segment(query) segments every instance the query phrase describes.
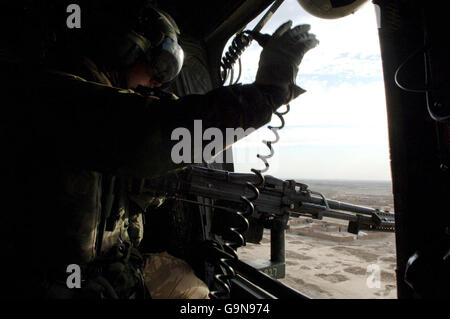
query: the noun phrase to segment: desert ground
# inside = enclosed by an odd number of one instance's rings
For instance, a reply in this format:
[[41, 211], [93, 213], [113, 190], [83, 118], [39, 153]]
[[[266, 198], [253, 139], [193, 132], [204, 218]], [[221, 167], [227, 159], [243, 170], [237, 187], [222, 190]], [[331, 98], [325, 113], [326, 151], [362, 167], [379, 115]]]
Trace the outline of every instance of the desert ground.
[[[278, 280], [312, 298], [357, 299], [367, 299], [396, 298], [396, 276], [395, 272], [396, 264], [395, 239], [395, 233], [364, 230], [357, 235], [347, 233], [347, 222], [329, 218], [318, 220], [303, 218], [290, 218], [289, 228], [286, 232], [286, 277]], [[343, 201], [355, 204], [388, 210], [393, 212], [393, 203], [390, 183], [384, 182], [316, 181], [308, 181], [309, 188], [321, 192], [328, 198]], [[249, 244], [238, 249], [239, 256], [242, 260], [261, 259], [270, 259], [270, 230], [265, 230], [263, 239], [260, 244]], [[379, 288], [374, 283], [373, 278], [379, 278]]]

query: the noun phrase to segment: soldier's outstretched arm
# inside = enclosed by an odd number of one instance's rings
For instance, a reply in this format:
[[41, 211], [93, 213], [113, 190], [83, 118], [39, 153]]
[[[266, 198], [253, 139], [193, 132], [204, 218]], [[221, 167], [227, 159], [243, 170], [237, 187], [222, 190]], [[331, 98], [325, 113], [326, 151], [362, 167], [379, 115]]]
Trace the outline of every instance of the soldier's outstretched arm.
[[[12, 97], [14, 108], [8, 108], [7, 127], [15, 127], [14, 137], [23, 156], [39, 157], [42, 165], [73, 165], [104, 172], [108, 171], [141, 177], [159, 176], [182, 165], [173, 163], [171, 156], [172, 147], [178, 142], [171, 139], [173, 129], [186, 128], [193, 134], [194, 119], [202, 119], [202, 128], [215, 127], [220, 129], [231, 128], [257, 128], [270, 121], [271, 115], [277, 108], [295, 98], [304, 91], [295, 84], [298, 67], [305, 53], [319, 43], [309, 32], [309, 25], [302, 25], [291, 28], [292, 22], [287, 22], [276, 30], [273, 35], [266, 37], [255, 82], [249, 85], [224, 87], [216, 89], [204, 95], [190, 95], [175, 101], [158, 101], [124, 90], [108, 87], [56, 72], [31, 72], [26, 68], [9, 65], [3, 68], [2, 78], [7, 80], [8, 84], [1, 87], [5, 94]], [[28, 85], [23, 85], [26, 78]]]
[[178, 128], [186, 128], [194, 138], [194, 120], [202, 120], [202, 128], [215, 127], [221, 129], [225, 132], [225, 128], [257, 128], [270, 121], [274, 106], [271, 100], [278, 88], [266, 87], [262, 89], [257, 84], [218, 88], [204, 95], [191, 95], [175, 100], [156, 100], [132, 92], [88, 82], [70, 75], [45, 72], [33, 79], [34, 86], [9, 85], [9, 94], [16, 96], [15, 114], [10, 117], [16, 123], [18, 143], [24, 143], [24, 156], [45, 157], [48, 165], [52, 166], [52, 161], [98, 171], [128, 174], [140, 177], [149, 177], [159, 175], [183, 166], [173, 162], [171, 156], [172, 148], [179, 140], [172, 140], [172, 132]]

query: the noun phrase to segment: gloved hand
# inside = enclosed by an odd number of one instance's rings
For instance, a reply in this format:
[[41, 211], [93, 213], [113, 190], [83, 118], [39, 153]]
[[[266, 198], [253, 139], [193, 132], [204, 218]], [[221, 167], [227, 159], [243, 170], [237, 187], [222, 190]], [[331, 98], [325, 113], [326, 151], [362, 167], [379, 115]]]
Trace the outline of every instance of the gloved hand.
[[277, 87], [275, 96], [272, 98], [275, 108], [287, 103], [306, 91], [296, 85], [295, 81], [298, 71], [298, 67], [305, 53], [319, 44], [314, 34], [309, 34], [310, 25], [298, 25], [291, 29], [292, 21], [288, 21], [282, 25], [274, 32], [272, 36], [251, 33], [255, 39], [263, 48], [260, 57], [259, 66], [255, 81], [255, 84], [263, 87], [268, 86], [273, 86]]

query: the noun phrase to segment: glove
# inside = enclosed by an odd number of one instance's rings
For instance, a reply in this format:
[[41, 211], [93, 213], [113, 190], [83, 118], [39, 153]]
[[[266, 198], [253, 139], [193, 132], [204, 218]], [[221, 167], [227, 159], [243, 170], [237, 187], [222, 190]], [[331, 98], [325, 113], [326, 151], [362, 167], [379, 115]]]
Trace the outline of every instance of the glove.
[[314, 34], [308, 33], [310, 29], [310, 25], [298, 25], [291, 29], [292, 21], [288, 21], [282, 25], [274, 32], [272, 36], [250, 33], [254, 38], [263, 48], [260, 57], [259, 66], [255, 80], [255, 84], [264, 89], [268, 86], [278, 88], [270, 90], [276, 94], [273, 94], [272, 99], [275, 109], [280, 106], [287, 103], [306, 91], [296, 85], [295, 81], [298, 71], [298, 67], [305, 53], [319, 44]]

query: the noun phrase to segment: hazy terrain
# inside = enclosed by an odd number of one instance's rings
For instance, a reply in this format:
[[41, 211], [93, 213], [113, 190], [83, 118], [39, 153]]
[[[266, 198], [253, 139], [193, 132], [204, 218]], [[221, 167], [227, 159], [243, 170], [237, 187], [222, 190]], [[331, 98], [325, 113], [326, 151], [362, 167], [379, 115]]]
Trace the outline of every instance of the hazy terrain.
[[392, 189], [392, 184], [388, 181], [336, 181], [314, 180], [297, 180], [300, 182], [308, 185], [309, 189], [323, 193], [328, 198], [336, 200], [343, 201], [359, 205], [377, 208], [394, 212]]
[[[291, 218], [286, 235], [286, 277], [280, 281], [314, 298], [396, 298], [396, 280], [395, 269], [396, 265], [394, 233], [371, 231], [364, 231], [358, 235], [347, 233], [347, 222], [326, 218], [320, 221], [307, 218]], [[311, 189], [322, 193], [328, 198], [381, 209], [393, 212], [393, 201], [390, 182], [340, 181], [314, 181], [300, 180]], [[249, 244], [245, 247], [239, 248], [238, 253], [241, 259], [270, 259], [270, 231], [265, 229], [263, 241], [259, 244]], [[368, 285], [369, 276], [374, 274], [371, 267], [376, 267], [380, 270], [377, 273], [380, 283], [379, 288]]]

